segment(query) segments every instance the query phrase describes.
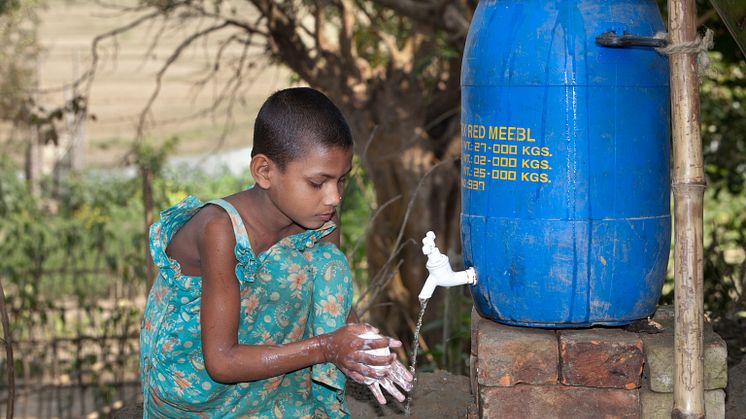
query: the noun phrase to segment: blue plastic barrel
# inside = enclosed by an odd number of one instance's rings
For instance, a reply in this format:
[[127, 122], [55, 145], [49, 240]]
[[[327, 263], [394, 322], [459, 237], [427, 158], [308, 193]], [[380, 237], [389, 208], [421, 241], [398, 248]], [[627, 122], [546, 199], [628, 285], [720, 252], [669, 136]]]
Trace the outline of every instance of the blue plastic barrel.
[[670, 245], [669, 168], [669, 76], [667, 58], [648, 47], [609, 48], [596, 45], [595, 38], [605, 32], [652, 37], [665, 28], [654, 0], [481, 0], [474, 15], [468, 35], [462, 66], [462, 206], [461, 229], [465, 264], [476, 268], [478, 283], [471, 289], [477, 311], [486, 317], [503, 323], [541, 327], [580, 327], [594, 325], [620, 325], [653, 314], [659, 298], [667, 266]]

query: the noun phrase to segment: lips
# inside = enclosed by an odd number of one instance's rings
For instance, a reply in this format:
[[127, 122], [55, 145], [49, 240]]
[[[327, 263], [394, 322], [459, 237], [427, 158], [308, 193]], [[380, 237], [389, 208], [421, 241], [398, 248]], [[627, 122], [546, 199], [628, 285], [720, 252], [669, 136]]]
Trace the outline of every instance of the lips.
[[334, 211], [332, 212], [324, 213], [319, 215], [319, 218], [323, 219], [324, 221], [328, 221], [332, 219], [335, 213]]

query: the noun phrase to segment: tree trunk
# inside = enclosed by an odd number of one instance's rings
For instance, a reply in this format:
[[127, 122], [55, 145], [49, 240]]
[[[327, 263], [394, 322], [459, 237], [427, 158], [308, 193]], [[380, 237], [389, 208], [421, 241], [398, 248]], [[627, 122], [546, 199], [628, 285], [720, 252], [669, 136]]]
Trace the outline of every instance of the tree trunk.
[[[349, 112], [359, 155], [374, 186], [378, 208], [383, 208], [373, 221], [367, 241], [367, 255], [373, 298], [369, 303], [372, 316], [384, 333], [401, 339], [409, 350], [420, 305], [418, 295], [427, 277], [426, 260], [421, 251], [421, 241], [427, 231], [433, 231], [437, 236], [436, 243], [443, 253], [460, 254], [459, 214], [460, 210], [459, 159], [458, 115], [454, 114], [449, 118], [451, 127], [443, 130], [441, 138], [430, 138], [423, 127], [427, 127], [426, 107], [419, 92], [403, 92], [391, 83], [384, 91], [374, 95], [369, 106], [374, 112]], [[429, 303], [423, 324], [443, 317], [443, 291], [437, 291]], [[440, 329], [427, 332], [426, 340], [433, 342], [440, 338]], [[382, 98], [387, 90], [393, 93], [390, 100]], [[460, 259], [452, 258], [453, 266], [458, 266]]]
[[40, 184], [42, 156], [42, 148], [39, 142], [38, 127], [34, 125], [30, 125], [22, 128], [22, 130], [28, 133], [25, 159], [24, 166], [27, 185], [31, 194], [36, 198], [40, 197], [41, 191]]
[[14, 414], [15, 390], [15, 363], [13, 353], [13, 343], [12, 332], [8, 313], [8, 309], [5, 304], [5, 294], [2, 285], [2, 280], [0, 280], [0, 322], [3, 328], [3, 338], [6, 355], [7, 392], [6, 413], [6, 419], [12, 419]]

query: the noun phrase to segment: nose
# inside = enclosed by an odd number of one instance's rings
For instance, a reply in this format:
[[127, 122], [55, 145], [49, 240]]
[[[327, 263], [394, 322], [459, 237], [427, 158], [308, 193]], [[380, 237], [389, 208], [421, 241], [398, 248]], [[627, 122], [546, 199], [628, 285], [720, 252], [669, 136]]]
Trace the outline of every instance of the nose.
[[328, 206], [334, 207], [338, 206], [341, 202], [342, 197], [340, 189], [336, 187], [327, 188], [327, 190], [325, 195], [324, 204]]

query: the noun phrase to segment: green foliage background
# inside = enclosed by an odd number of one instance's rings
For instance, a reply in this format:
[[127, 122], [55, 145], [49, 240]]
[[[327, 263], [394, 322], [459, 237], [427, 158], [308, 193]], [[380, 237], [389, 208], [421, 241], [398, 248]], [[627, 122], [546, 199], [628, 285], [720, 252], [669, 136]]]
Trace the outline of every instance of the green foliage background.
[[35, 0], [0, 0], [0, 121], [9, 121], [18, 122], [26, 117], [18, 114], [27, 106], [30, 99], [31, 88], [34, 84], [36, 61], [40, 51], [36, 29], [39, 23], [37, 13], [39, 2]]
[[706, 176], [708, 184], [705, 197], [704, 230], [705, 259], [704, 272], [705, 294], [705, 307], [715, 321], [716, 330], [729, 342], [729, 359], [733, 364], [746, 353], [746, 110], [746, 66], [738, 49], [723, 52], [719, 47], [717, 52], [710, 53], [711, 63], [704, 76], [701, 87], [701, 126]]
[[[711, 62], [702, 79], [701, 90], [701, 126], [707, 186], [705, 197], [704, 228], [705, 262], [705, 308], [715, 320], [732, 326], [734, 322], [743, 323], [746, 318], [746, 296], [743, 291], [746, 286], [746, 188], [746, 108], [746, 65], [737, 52], [729, 57], [720, 52], [710, 52]], [[663, 302], [670, 303], [673, 299], [673, 283], [672, 268], [669, 273], [664, 289]], [[746, 351], [743, 341], [737, 347], [741, 352]], [[673, 253], [669, 264], [671, 268]]]

